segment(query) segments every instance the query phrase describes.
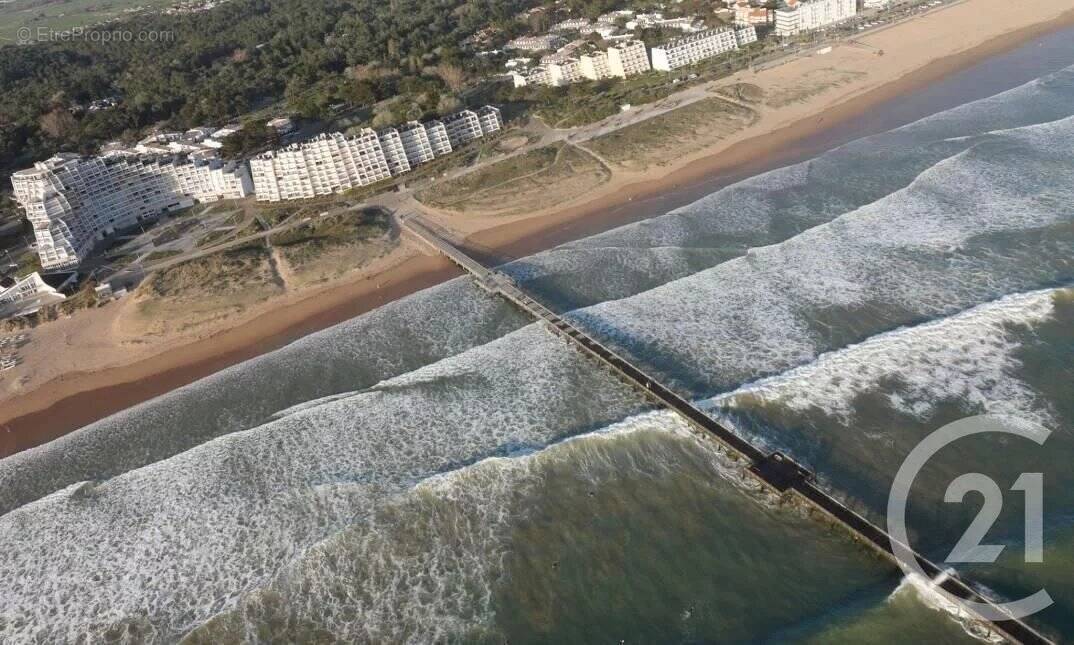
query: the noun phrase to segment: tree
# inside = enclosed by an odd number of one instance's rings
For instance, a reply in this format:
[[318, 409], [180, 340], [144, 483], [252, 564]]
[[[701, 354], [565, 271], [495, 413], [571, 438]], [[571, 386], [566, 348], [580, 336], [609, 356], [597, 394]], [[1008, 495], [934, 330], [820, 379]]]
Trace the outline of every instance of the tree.
[[437, 105], [437, 112], [443, 115], [461, 110], [463, 105], [461, 101], [456, 97], [452, 95], [443, 95], [440, 99]]
[[77, 132], [78, 124], [76, 120], [67, 109], [60, 107], [55, 107], [50, 111], [40, 117], [39, 124], [41, 130], [48, 136], [57, 141], [64, 142]]
[[444, 82], [451, 91], [456, 93], [464, 89], [466, 82], [466, 73], [462, 68], [456, 65], [448, 63], [441, 63], [436, 68], [436, 73]]

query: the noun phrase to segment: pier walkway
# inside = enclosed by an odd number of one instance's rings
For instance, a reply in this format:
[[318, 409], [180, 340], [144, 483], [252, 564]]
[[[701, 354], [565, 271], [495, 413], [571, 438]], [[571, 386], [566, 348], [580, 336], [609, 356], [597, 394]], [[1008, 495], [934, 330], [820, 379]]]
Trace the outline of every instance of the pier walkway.
[[[858, 540], [868, 545], [896, 564], [900, 562], [892, 546], [892, 538], [884, 531], [818, 487], [813, 473], [782, 453], [766, 453], [738, 435], [652, 377], [528, 295], [506, 274], [485, 267], [450, 242], [450, 233], [428, 221], [413, 215], [402, 219], [403, 230], [415, 236], [471, 275], [477, 285], [487, 292], [503, 297], [544, 324], [549, 330], [573, 343], [576, 347], [606, 366], [657, 404], [679, 414], [696, 430], [714, 439], [732, 454], [748, 465], [749, 470], [765, 487], [778, 493], [791, 493], [843, 526]], [[965, 600], [995, 606], [955, 573], [944, 569], [913, 551], [919, 567], [932, 578], [936, 587], [956, 601]], [[1027, 645], [1053, 643], [1021, 620], [989, 620], [979, 617], [959, 601], [965, 612], [1011, 640]]]

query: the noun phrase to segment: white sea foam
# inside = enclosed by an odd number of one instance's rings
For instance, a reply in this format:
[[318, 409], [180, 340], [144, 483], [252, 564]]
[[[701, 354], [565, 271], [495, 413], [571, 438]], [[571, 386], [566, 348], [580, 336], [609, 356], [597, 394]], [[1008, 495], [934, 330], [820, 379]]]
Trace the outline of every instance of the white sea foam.
[[[480, 621], [487, 609], [487, 585], [502, 551], [503, 497], [525, 488], [524, 471], [549, 443], [627, 418], [626, 427], [653, 425], [674, 431], [681, 422], [665, 414], [634, 416], [643, 407], [636, 394], [534, 325], [475, 348], [481, 339], [519, 326], [500, 302], [467, 291], [461, 282], [422, 295], [421, 307], [411, 299], [164, 398], [44, 449], [0, 463], [0, 476], [18, 478], [33, 470], [42, 482], [21, 493], [40, 498], [0, 517], [0, 641], [99, 641], [114, 622], [124, 621], [165, 642], [260, 593], [272, 582], [343, 566], [355, 577], [371, 572], [360, 603], [363, 619], [349, 622], [378, 636], [435, 639]], [[817, 321], [830, 310], [874, 307], [886, 321], [948, 314], [1049, 279], [1048, 270], [1019, 265], [991, 246], [978, 256], [948, 257], [985, 232], [1019, 232], [1070, 220], [1070, 184], [1044, 185], [1040, 178], [1066, 171], [1072, 135], [1069, 121], [1007, 133], [925, 171], [895, 193], [785, 241], [639, 295], [598, 305], [573, 314], [613, 339], [704, 378], [728, 387], [814, 360], [829, 348]], [[427, 530], [406, 559], [392, 559], [391, 510], [427, 496], [468, 495], [485, 510], [460, 531], [474, 539], [461, 551], [435, 534], [449, 514], [404, 527]], [[759, 210], [747, 205], [721, 211], [714, 228], [732, 232], [753, 231]], [[649, 238], [670, 246], [691, 246], [692, 233], [659, 230]], [[797, 185], [819, 165], [808, 164], [767, 178]], [[1017, 162], [987, 158], [1000, 145], [1010, 146]], [[713, 455], [722, 476], [734, 481], [740, 471]], [[451, 585], [472, 583], [472, 595], [451, 597]], [[337, 541], [353, 559], [331, 562]], [[189, 412], [212, 400], [212, 419]], [[966, 177], [979, 175], [990, 178], [966, 192]], [[705, 203], [689, 213], [703, 226]], [[1043, 160], [1030, 159], [1027, 148], [1039, 148]], [[460, 488], [451, 478], [482, 482]], [[102, 482], [75, 483], [105, 473]], [[411, 632], [393, 632], [396, 619]], [[1045, 189], [1054, 201], [1038, 203]], [[140, 431], [148, 417], [154, 432]]]
[[1042, 424], [1049, 420], [1048, 407], [1033, 390], [1011, 373], [1021, 365], [1015, 353], [1021, 347], [1010, 326], [1033, 326], [1046, 320], [1053, 314], [1055, 289], [1008, 296], [950, 317], [914, 327], [899, 329], [823, 355], [813, 362], [775, 377], [766, 378], [714, 399], [712, 403], [734, 409], [743, 396], [773, 402], [795, 411], [820, 410], [849, 424], [853, 419], [855, 397], [878, 388], [887, 379], [897, 376], [899, 388], [886, 394], [891, 405], [904, 414], [926, 420], [940, 402], [955, 400], [980, 407], [984, 413], [1026, 416]]
[[941, 573], [935, 580], [929, 580], [917, 574], [911, 574], [904, 577], [889, 597], [889, 601], [904, 595], [912, 593], [916, 599], [926, 606], [934, 610], [946, 613], [949, 617], [960, 625], [966, 634], [981, 641], [991, 643], [1002, 643], [1006, 640], [1000, 635], [993, 631], [965, 609], [961, 604], [945, 595], [937, 588], [947, 577], [948, 573]]

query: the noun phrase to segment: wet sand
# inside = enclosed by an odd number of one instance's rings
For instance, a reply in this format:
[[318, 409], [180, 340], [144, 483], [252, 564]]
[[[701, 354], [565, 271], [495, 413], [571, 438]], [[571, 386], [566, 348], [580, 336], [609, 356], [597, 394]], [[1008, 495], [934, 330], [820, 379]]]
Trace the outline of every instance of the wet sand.
[[[889, 129], [943, 109], [986, 96], [1037, 77], [1046, 70], [1033, 67], [1032, 52], [1015, 51], [1005, 74], [982, 70], [983, 63], [1028, 43], [1074, 25], [1074, 12], [1067, 12], [1061, 19], [1011, 32], [961, 53], [935, 61], [928, 66], [791, 125], [743, 141], [654, 180], [632, 183], [615, 192], [552, 214], [512, 222], [471, 234], [469, 247], [488, 260], [521, 257], [569, 241], [663, 213], [748, 176], [808, 158], [858, 137]], [[91, 372], [72, 372], [20, 397], [4, 402], [0, 411], [0, 457], [37, 446], [100, 419], [245, 360], [272, 351], [292, 341], [458, 275], [457, 271], [442, 259], [418, 255], [376, 276], [320, 292], [316, 296], [280, 307], [241, 326], [128, 365]], [[961, 74], [968, 76], [957, 83], [941, 84], [936, 81]]]

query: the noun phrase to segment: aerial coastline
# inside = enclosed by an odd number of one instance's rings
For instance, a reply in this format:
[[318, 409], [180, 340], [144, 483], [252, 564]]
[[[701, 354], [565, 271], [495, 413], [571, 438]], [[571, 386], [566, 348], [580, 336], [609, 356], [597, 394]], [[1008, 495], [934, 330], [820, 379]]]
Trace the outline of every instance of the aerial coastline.
[[[527, 216], [488, 217], [428, 212], [466, 235], [473, 245], [507, 257], [521, 256], [657, 213], [647, 201], [717, 177], [730, 180], [782, 165], [820, 150], [802, 148], [802, 140], [827, 132], [837, 133], [841, 124], [909, 91], [1055, 30], [1074, 25], [1074, 14], [1035, 1], [1036, 9], [1019, 13], [1014, 22], [988, 25], [1006, 3], [990, 0], [969, 1], [862, 38], [870, 45], [885, 52], [883, 56], [844, 44], [830, 54], [799, 59], [770, 70], [723, 79], [722, 84], [744, 81], [764, 86], [813, 68], [856, 63], [868, 68], [867, 74], [793, 104], [767, 111], [758, 122], [729, 138], [668, 164], [638, 172], [616, 171], [608, 182], [588, 195]], [[4, 392], [0, 423], [0, 456], [37, 445], [94, 421], [246, 359], [275, 349], [301, 336], [326, 327], [457, 275], [444, 261], [403, 248], [373, 270], [353, 273], [340, 282], [274, 299], [195, 338], [169, 338], [131, 351], [125, 364], [101, 364], [33, 380], [20, 392]], [[53, 346], [41, 351], [62, 352], [66, 348]], [[838, 144], [838, 133], [829, 141]]]

